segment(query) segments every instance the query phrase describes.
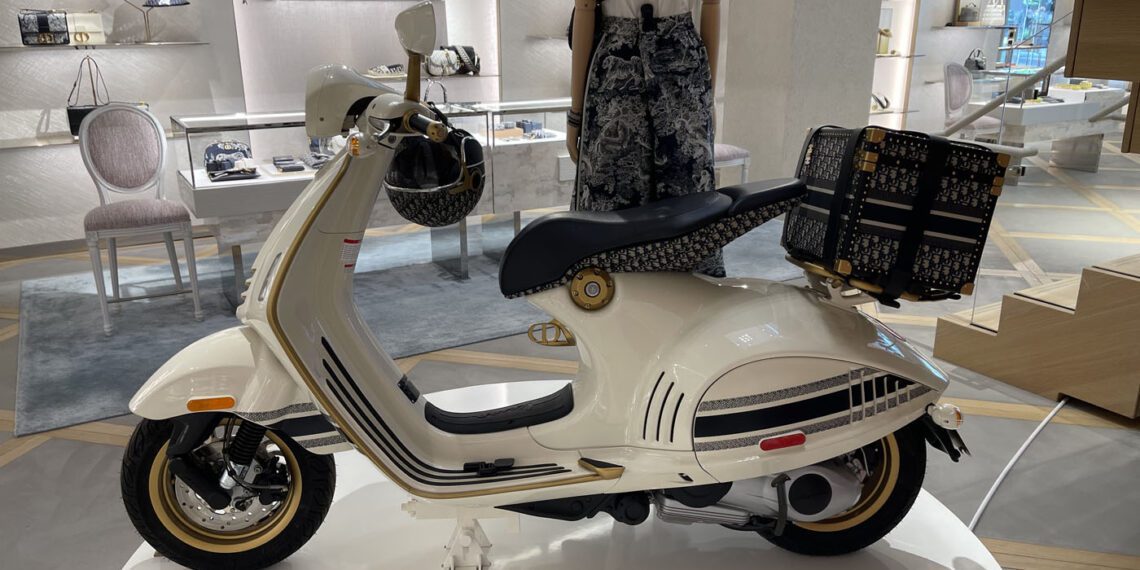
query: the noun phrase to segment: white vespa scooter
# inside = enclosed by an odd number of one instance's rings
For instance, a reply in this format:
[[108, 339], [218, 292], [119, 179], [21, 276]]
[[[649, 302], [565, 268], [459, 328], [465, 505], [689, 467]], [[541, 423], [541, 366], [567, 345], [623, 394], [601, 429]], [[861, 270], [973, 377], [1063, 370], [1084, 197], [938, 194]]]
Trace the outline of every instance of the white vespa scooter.
[[[965, 449], [953, 430], [961, 418], [954, 407], [936, 403], [948, 380], [933, 363], [884, 326], [853, 308], [869, 298], [840, 292], [809, 271], [810, 287], [797, 287], [753, 279], [710, 279], [681, 269], [795, 204], [805, 189], [799, 180], [765, 182], [678, 198], [620, 212], [555, 214], [531, 223], [514, 241], [501, 262], [501, 290], [546, 310], [560, 334], [572, 334], [580, 354], [580, 372], [565, 388], [520, 405], [468, 414], [441, 409], [422, 396], [376, 341], [353, 305], [353, 267], [370, 213], [401, 147], [454, 143], [456, 135], [418, 95], [420, 58], [434, 47], [434, 13], [426, 1], [399, 15], [395, 26], [411, 60], [406, 94], [400, 95], [342, 66], [325, 66], [310, 73], [305, 122], [310, 137], [350, 133], [347, 147], [325, 166], [280, 221], [260, 253], [238, 314], [242, 325], [205, 337], [181, 351], [153, 375], [129, 404], [142, 417], [123, 458], [122, 488], [125, 505], [136, 528], [160, 554], [192, 568], [262, 568], [288, 557], [316, 532], [330, 506], [336, 477], [331, 453], [355, 448], [401, 488], [418, 497], [465, 507], [496, 507], [536, 516], [574, 521], [603, 512], [624, 523], [639, 524], [652, 512], [670, 523], [712, 523], [751, 532], [795, 552], [828, 555], [858, 550], [882, 538], [906, 515], [922, 485], [928, 443], [957, 459]], [[424, 191], [419, 208], [439, 213], [451, 199], [474, 205], [482, 186], [474, 147], [461, 137], [456, 155], [463, 164], [459, 185], [441, 193]]]

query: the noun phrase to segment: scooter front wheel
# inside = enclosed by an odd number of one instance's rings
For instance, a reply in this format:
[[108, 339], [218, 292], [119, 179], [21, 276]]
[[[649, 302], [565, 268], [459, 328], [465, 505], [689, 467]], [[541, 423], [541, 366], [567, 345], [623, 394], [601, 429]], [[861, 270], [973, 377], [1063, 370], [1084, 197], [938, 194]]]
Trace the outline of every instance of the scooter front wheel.
[[909, 511], [921, 490], [926, 468], [926, 444], [921, 425], [915, 422], [892, 434], [855, 452], [856, 457], [863, 458], [869, 472], [864, 482], [860, 500], [852, 509], [835, 517], [814, 523], [800, 522], [789, 523], [781, 536], [764, 536], [771, 542], [780, 547], [800, 554], [821, 556], [840, 555], [860, 550], [878, 541], [897, 526]]
[[[230, 505], [216, 510], [171, 471], [171, 460], [166, 453], [174, 424], [169, 421], [142, 420], [133, 434], [123, 457], [121, 477], [122, 496], [128, 514], [137, 531], [160, 554], [179, 564], [196, 569], [238, 568], [255, 569], [267, 567], [286, 558], [307, 542], [321, 524], [331, 504], [335, 481], [335, 465], [331, 457], [312, 454], [287, 437], [267, 430], [258, 448], [256, 459], [259, 471], [274, 474], [275, 492], [261, 492], [251, 488], [239, 491]], [[194, 461], [220, 477], [222, 461], [231, 431], [220, 425], [191, 452]]]

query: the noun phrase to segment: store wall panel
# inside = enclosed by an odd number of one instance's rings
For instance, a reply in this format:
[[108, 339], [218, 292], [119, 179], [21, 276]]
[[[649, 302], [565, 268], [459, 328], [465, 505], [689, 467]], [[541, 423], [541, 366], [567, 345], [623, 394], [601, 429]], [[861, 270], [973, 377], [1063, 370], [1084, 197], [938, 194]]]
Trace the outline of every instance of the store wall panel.
[[[67, 98], [82, 57], [89, 54], [100, 63], [112, 101], [146, 102], [167, 129], [171, 114], [238, 112], [245, 110], [232, 9], [228, 2], [194, 2], [190, 6], [158, 9], [151, 12], [152, 31], [155, 41], [196, 41], [207, 45], [120, 48], [83, 51], [32, 48], [0, 51], [0, 76], [5, 78], [0, 105], [0, 204], [0, 248], [83, 238], [82, 219], [87, 210], [98, 205], [98, 199], [75, 144], [71, 144], [66, 115]], [[109, 42], [134, 42], [144, 40], [143, 16], [123, 2], [108, 0], [58, 0], [46, 2], [0, 2], [0, 46], [20, 45], [16, 14], [23, 7], [77, 11], [98, 10], [102, 15]], [[172, 165], [167, 177], [169, 195], [176, 195]]]
[[566, 0], [500, 0], [501, 41], [503, 62], [502, 83], [503, 101], [515, 101], [553, 98], [569, 96], [572, 54], [567, 42], [566, 33], [573, 3]]
[[881, 2], [877, 0], [850, 0], [839, 4], [826, 0], [757, 0], [731, 2], [728, 29], [728, 51], [724, 66], [725, 86], [723, 131], [719, 141], [748, 148], [752, 155], [750, 177], [754, 180], [792, 175], [808, 128], [822, 124], [865, 125], [873, 74], [875, 35]]
[[[232, 0], [241, 49], [240, 56], [247, 106], [251, 112], [293, 110], [302, 109], [304, 102], [306, 73], [312, 68], [329, 63], [340, 63], [362, 71], [376, 65], [406, 62], [406, 56], [395, 33], [394, 20], [399, 12], [414, 5], [415, 1], [321, 1], [253, 2], [244, 5], [241, 0]], [[495, 2], [491, 0], [454, 0], [447, 3], [439, 2], [437, 43], [472, 45], [481, 56], [482, 69], [480, 78], [457, 77], [446, 79], [450, 100], [490, 100], [497, 95], [498, 58]]]

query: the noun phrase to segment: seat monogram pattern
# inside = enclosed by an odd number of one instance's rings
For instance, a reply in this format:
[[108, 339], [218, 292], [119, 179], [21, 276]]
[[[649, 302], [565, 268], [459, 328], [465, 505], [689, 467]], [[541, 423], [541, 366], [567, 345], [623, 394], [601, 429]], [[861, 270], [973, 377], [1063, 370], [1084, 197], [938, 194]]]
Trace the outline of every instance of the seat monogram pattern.
[[532, 294], [561, 286], [569, 282], [575, 274], [585, 268], [596, 267], [609, 272], [690, 272], [699, 267], [700, 263], [721, 248], [767, 221], [787, 212], [800, 202], [797, 197], [775, 203], [715, 222], [680, 237], [611, 250], [582, 259], [569, 268], [561, 279], [538, 286], [508, 297], [515, 297]]

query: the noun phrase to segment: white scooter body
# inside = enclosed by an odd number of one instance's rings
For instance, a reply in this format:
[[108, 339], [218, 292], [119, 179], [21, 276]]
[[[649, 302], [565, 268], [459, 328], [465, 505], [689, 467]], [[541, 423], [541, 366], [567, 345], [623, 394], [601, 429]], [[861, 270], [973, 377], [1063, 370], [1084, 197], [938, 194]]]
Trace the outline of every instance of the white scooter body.
[[[526, 299], [564, 324], [576, 336], [581, 364], [573, 382], [573, 412], [547, 423], [492, 433], [466, 435], [443, 432], [425, 420], [426, 403], [363, 322], [353, 302], [352, 280], [356, 255], [395, 146], [410, 131], [385, 131], [412, 111], [430, 116], [429, 109], [339, 66], [325, 66], [310, 74], [306, 122], [311, 136], [340, 134], [343, 118], [358, 101], [370, 99], [345, 150], [328, 163], [280, 221], [253, 264], [254, 273], [238, 315], [243, 325], [203, 338], [171, 358], [130, 401], [131, 411], [148, 419], [163, 419], [186, 415], [195, 402], [231, 397], [234, 403], [222, 411], [283, 431], [290, 422], [310, 427], [293, 439], [316, 454], [356, 448], [397, 484], [415, 496], [470, 506], [496, 506], [597, 494], [660, 489], [751, 479], [812, 465], [879, 440], [922, 416], [947, 386], [946, 376], [929, 360], [880, 323], [814, 289], [751, 279], [711, 279], [678, 273], [614, 273], [615, 298], [601, 310], [579, 309], [563, 286], [530, 295]], [[787, 423], [734, 431], [728, 418], [787, 404]], [[792, 448], [762, 452], [759, 440], [793, 432], [805, 433], [806, 443]], [[475, 476], [464, 465], [512, 457], [515, 466], [494, 475]]]

